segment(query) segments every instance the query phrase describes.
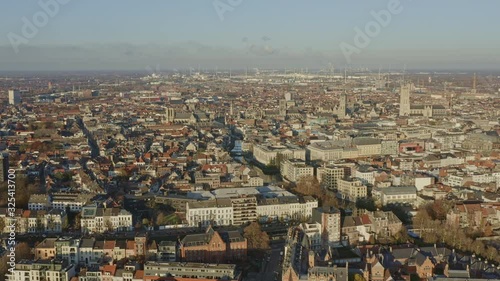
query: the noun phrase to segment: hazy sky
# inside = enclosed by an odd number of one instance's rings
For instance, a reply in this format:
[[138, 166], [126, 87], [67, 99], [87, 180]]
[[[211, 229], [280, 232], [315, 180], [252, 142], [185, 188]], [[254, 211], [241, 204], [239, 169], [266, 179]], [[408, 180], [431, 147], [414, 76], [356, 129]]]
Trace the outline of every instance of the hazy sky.
[[[189, 67], [242, 69], [246, 67], [271, 68], [327, 68], [332, 64], [337, 70], [348, 65], [399, 69], [405, 64], [408, 69], [479, 69], [498, 70], [500, 65], [500, 16], [500, 0], [473, 1], [459, 0], [400, 0], [399, 14], [392, 14], [387, 26], [382, 26], [366, 46], [355, 45], [356, 27], [362, 30], [375, 20], [371, 11], [387, 10], [392, 0], [318, 0], [314, 1], [292, 0], [113, 0], [57, 0], [21, 1], [14, 0], [0, 2], [0, 70], [144, 70], [149, 68], [164, 70]], [[40, 3], [55, 2], [70, 1], [66, 4], [58, 4], [59, 9], [47, 17], [46, 25], [42, 26], [45, 13]], [[348, 61], [341, 49], [342, 42], [357, 48]], [[23, 33], [23, 17], [39, 30]]]

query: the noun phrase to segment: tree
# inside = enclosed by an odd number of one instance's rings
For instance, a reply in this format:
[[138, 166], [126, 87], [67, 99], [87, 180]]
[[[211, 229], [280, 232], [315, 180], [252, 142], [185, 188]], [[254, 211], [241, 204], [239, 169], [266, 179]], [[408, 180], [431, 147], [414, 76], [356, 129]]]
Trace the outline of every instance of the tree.
[[446, 202], [442, 200], [435, 200], [434, 202], [426, 205], [425, 208], [427, 212], [431, 217], [434, 220], [438, 220], [442, 221], [446, 219], [446, 216], [449, 212], [450, 208], [449, 204], [446, 204], [447, 200]]
[[336, 197], [330, 194], [324, 189], [321, 186], [319, 182], [316, 177], [312, 176], [305, 176], [300, 179], [294, 189], [294, 191], [303, 195], [312, 196], [319, 199], [320, 206], [327, 207], [334, 207], [338, 208], [339, 205]]
[[112, 222], [108, 219], [105, 222], [105, 227], [107, 231], [112, 232], [114, 229]]
[[354, 281], [366, 281], [364, 277], [362, 277], [364, 276], [358, 273], [357, 273], [355, 274], [354, 275], [352, 279]]
[[16, 259], [16, 260], [31, 259], [32, 259], [31, 247], [25, 242], [22, 242], [17, 245], [15, 249]]
[[496, 248], [492, 246], [487, 246], [485, 256], [486, 254], [486, 258], [491, 261], [496, 257], [498, 256], [498, 252]]
[[479, 240], [475, 240], [470, 246], [470, 250], [476, 254], [477, 255], [484, 255], [484, 243]]
[[162, 212], [158, 212], [158, 214], [156, 218], [156, 225], [165, 225], [167, 223], [166, 220], [165, 214]]
[[252, 222], [251, 224], [244, 228], [244, 234], [243, 236], [247, 239], [248, 247], [249, 249], [256, 250], [265, 250], [269, 249], [269, 245], [270, 241], [268, 234], [266, 232], [262, 231], [260, 225], [256, 222]]
[[4, 218], [0, 218], [0, 234], [3, 233], [4, 229], [6, 225], [5, 220]]
[[429, 223], [431, 220], [431, 218], [428, 213], [426, 209], [427, 208], [420, 208], [417, 212], [413, 219], [413, 223], [414, 227], [418, 228], [422, 233], [428, 227]]
[[8, 272], [8, 270], [10, 267], [8, 263], [9, 262], [9, 258], [7, 255], [3, 255], [0, 259], [0, 280], [7, 280], [5, 277], [5, 276]]
[[321, 187], [319, 181], [314, 176], [310, 175], [309, 176], [305, 176], [300, 178], [295, 189], [298, 192], [305, 195], [315, 195], [317, 196], [321, 194]]
[[74, 229], [79, 230], [81, 229], [81, 221], [82, 217], [81, 212], [79, 213], [77, 213], [74, 220], [74, 224], [73, 225]]

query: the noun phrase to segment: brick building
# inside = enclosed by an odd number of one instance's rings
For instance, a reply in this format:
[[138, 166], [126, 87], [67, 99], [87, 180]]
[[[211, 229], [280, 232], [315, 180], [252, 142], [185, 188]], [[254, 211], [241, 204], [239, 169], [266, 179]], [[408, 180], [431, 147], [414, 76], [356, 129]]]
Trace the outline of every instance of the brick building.
[[182, 261], [197, 262], [223, 263], [227, 261], [242, 260], [246, 258], [247, 252], [247, 240], [237, 231], [218, 232], [214, 230], [209, 226], [204, 234], [193, 234], [187, 235], [180, 241], [180, 257]]

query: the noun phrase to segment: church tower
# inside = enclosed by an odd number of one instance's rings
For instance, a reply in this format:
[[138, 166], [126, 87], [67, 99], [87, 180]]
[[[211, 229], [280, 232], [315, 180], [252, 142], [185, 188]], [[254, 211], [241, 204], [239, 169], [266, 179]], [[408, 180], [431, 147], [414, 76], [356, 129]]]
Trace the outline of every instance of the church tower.
[[410, 98], [411, 84], [406, 84], [401, 86], [400, 91], [400, 111], [399, 115], [402, 116], [409, 116], [410, 114]]
[[279, 102], [279, 115], [282, 116], [286, 116], [287, 114], [287, 101], [284, 99], [280, 99]]
[[175, 112], [174, 108], [167, 108], [165, 114], [165, 118], [166, 122], [173, 122], [175, 118]]
[[346, 110], [347, 98], [346, 94], [342, 94], [340, 97], [339, 105], [337, 114], [340, 119], [344, 119], [346, 116]]

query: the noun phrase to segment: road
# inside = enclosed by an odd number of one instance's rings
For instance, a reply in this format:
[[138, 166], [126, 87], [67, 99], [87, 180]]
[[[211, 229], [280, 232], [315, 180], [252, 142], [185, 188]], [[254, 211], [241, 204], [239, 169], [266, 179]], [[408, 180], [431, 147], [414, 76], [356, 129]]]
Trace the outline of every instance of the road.
[[278, 280], [277, 278], [281, 271], [281, 257], [280, 252], [283, 251], [283, 244], [276, 244], [271, 246], [270, 254], [265, 260], [265, 264], [261, 273], [260, 274], [260, 280], [267, 281], [271, 281]]

